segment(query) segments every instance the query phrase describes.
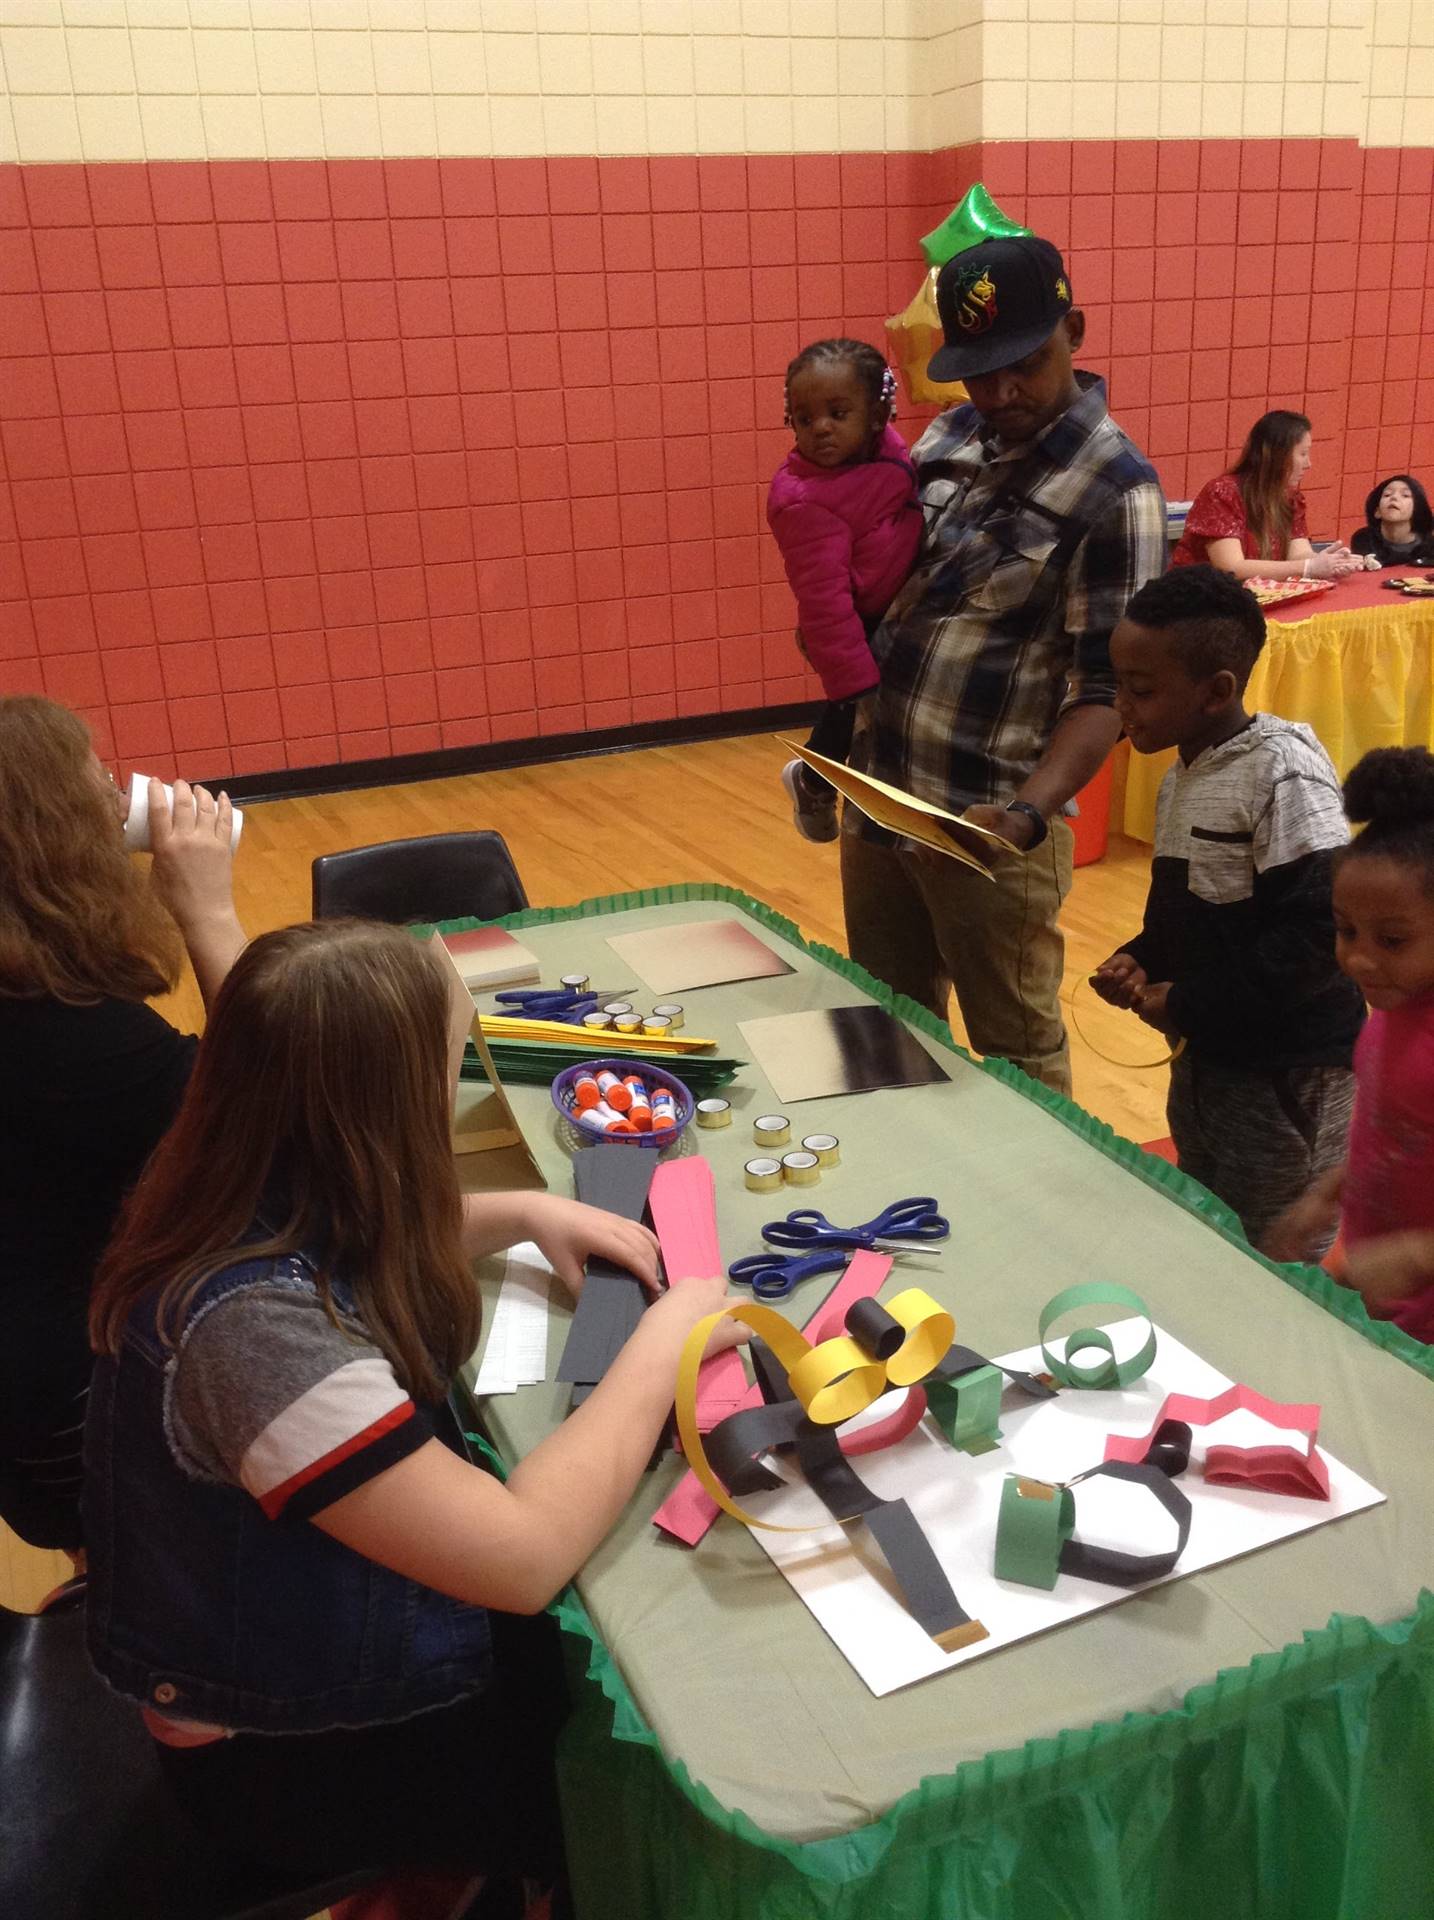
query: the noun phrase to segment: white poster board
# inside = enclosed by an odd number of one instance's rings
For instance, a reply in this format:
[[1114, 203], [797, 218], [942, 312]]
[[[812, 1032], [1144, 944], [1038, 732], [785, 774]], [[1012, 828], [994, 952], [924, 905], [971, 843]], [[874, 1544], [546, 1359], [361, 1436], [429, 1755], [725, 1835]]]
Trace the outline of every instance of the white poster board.
[[[929, 1540], [965, 1611], [986, 1626], [987, 1639], [944, 1653], [907, 1612], [880, 1554], [859, 1524], [783, 1535], [753, 1528], [755, 1537], [873, 1693], [879, 1696], [1127, 1599], [1132, 1591], [1061, 1573], [1052, 1592], [996, 1579], [993, 1566], [1002, 1483], [1012, 1471], [1039, 1480], [1066, 1480], [1102, 1462], [1107, 1435], [1146, 1434], [1169, 1393], [1212, 1398], [1233, 1383], [1169, 1334], [1157, 1328], [1158, 1349], [1152, 1371], [1135, 1387], [1104, 1392], [1064, 1389], [1054, 1400], [1032, 1401], [1008, 1387], [1002, 1401], [1000, 1446], [975, 1458], [955, 1451], [929, 1417], [899, 1444], [852, 1461], [871, 1491], [884, 1498], [905, 1498]], [[1194, 1431], [1191, 1464], [1178, 1483], [1192, 1504], [1188, 1545], [1169, 1579], [1176, 1580], [1384, 1502], [1384, 1495], [1319, 1447], [1329, 1469], [1329, 1501], [1205, 1484], [1199, 1468], [1209, 1437], [1236, 1445], [1269, 1442], [1276, 1432], [1248, 1410]], [[1093, 1544], [1144, 1552], [1164, 1545], [1165, 1535], [1150, 1532], [1150, 1502], [1105, 1477], [1075, 1487], [1076, 1537]], [[785, 1458], [768, 1456], [765, 1462], [792, 1483], [779, 1490], [742, 1496], [742, 1504], [763, 1520], [794, 1526], [825, 1511]], [[1010, 1366], [1037, 1372], [1044, 1366], [1038, 1346], [1001, 1358]], [[1129, 1321], [1110, 1329], [1121, 1357], [1144, 1322]], [[863, 1417], [878, 1419], [897, 1404], [889, 1397]]]

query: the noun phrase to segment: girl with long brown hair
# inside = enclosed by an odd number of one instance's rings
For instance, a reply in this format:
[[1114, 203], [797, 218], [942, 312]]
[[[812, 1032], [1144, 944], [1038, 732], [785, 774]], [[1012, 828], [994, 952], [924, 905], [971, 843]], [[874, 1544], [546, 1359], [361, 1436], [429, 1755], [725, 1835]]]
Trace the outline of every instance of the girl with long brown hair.
[[1303, 414], [1281, 409], [1268, 412], [1253, 425], [1238, 461], [1230, 470], [1204, 485], [1191, 504], [1181, 539], [1172, 557], [1172, 565], [1207, 563], [1242, 580], [1253, 578], [1337, 578], [1361, 568], [1364, 563], [1339, 542], [1315, 552], [1309, 537], [1305, 501], [1299, 485], [1311, 462], [1312, 423]]
[[91, 1278], [121, 1202], [178, 1106], [196, 1046], [144, 1003], [174, 985], [185, 946], [207, 999], [244, 943], [232, 900], [229, 802], [177, 781], [173, 816], [157, 781], [149, 790], [154, 856], [148, 879], [122, 843], [122, 802], [78, 715], [45, 698], [0, 697], [0, 1209], [0, 1516], [32, 1545], [80, 1551], [80, 1444], [91, 1359], [85, 1325]]
[[217, 1843], [294, 1872], [317, 1874], [369, 1865], [553, 1871], [557, 1841], [549, 1762], [556, 1727], [550, 1622], [505, 1618], [540, 1613], [612, 1527], [649, 1461], [672, 1405], [678, 1356], [688, 1330], [723, 1300], [722, 1280], [694, 1281], [658, 1297], [594, 1393], [503, 1482], [469, 1461], [445, 1389], [478, 1340], [471, 1258], [532, 1239], [574, 1289], [586, 1257], [598, 1253], [656, 1285], [656, 1243], [645, 1228], [547, 1193], [460, 1196], [450, 1150], [450, 1111], [472, 1001], [428, 950], [401, 929], [333, 920], [260, 936], [237, 961], [217, 997], [182, 1110], [137, 1187], [96, 1282], [91, 1325], [98, 1353], [87, 1449], [91, 1655], [113, 1686], [141, 1700], [175, 1790]]

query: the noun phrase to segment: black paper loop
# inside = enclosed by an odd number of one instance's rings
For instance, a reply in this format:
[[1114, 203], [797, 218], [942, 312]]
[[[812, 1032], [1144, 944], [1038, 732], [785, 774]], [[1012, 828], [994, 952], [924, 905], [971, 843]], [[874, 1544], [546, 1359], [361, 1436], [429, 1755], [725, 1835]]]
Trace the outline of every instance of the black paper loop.
[[1158, 1579], [1172, 1571], [1187, 1545], [1192, 1516], [1189, 1499], [1160, 1466], [1113, 1461], [1104, 1463], [1085, 1478], [1087, 1483], [1100, 1474], [1144, 1487], [1177, 1523], [1177, 1538], [1173, 1548], [1156, 1553], [1134, 1554], [1114, 1549], [1091, 1546], [1076, 1539], [1068, 1540], [1061, 1549], [1059, 1564], [1062, 1571], [1105, 1584], [1128, 1587]]
[[1158, 1427], [1144, 1456], [1144, 1464], [1158, 1467], [1172, 1479], [1180, 1476], [1188, 1469], [1193, 1443], [1192, 1429], [1186, 1422], [1168, 1418]]
[[863, 1298], [853, 1301], [845, 1316], [846, 1329], [864, 1352], [885, 1363], [902, 1347], [908, 1332], [875, 1298]]

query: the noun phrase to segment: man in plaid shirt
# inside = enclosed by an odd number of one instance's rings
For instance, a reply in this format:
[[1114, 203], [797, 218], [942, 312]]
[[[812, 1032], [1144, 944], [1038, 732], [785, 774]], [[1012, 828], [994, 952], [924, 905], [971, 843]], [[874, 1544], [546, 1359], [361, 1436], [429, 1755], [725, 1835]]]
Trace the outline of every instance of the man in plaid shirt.
[[1108, 639], [1132, 594], [1167, 563], [1165, 505], [1155, 470], [1107, 415], [1104, 382], [1072, 367], [1085, 333], [1059, 253], [1048, 241], [1030, 236], [994, 239], [956, 255], [942, 270], [937, 290], [946, 343], [929, 364], [933, 380], [964, 380], [970, 400], [935, 419], [913, 450], [926, 526], [916, 565], [873, 641], [882, 684], [861, 715], [853, 763], [905, 790], [994, 830], [1022, 850], [1018, 856], [970, 839], [991, 877], [884, 832], [848, 808], [842, 838], [842, 876], [849, 950], [870, 971], [944, 1018], [953, 985], [973, 1049], [1007, 1059], [1061, 1092], [1070, 1092], [1069, 1054], [1059, 1002], [1064, 950], [1056, 919], [1071, 882], [1073, 837], [1062, 815], [1072, 797], [1097, 773], [1119, 735]]

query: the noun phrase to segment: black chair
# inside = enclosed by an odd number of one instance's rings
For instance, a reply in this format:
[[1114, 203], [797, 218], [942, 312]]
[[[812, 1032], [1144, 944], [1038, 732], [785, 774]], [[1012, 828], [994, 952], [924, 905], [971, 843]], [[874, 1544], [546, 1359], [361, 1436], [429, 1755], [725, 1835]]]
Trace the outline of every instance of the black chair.
[[315, 919], [351, 915], [401, 924], [472, 917], [489, 921], [530, 904], [505, 841], [498, 832], [484, 830], [434, 835], [367, 846], [315, 858], [312, 864], [312, 912]]
[[192, 1828], [168, 1794], [136, 1706], [112, 1694], [91, 1668], [85, 1649], [83, 1590], [66, 1592], [48, 1612], [25, 1616], [0, 1607], [0, 1915], [10, 1920], [300, 1920], [387, 1877], [371, 1869], [302, 1889], [228, 1862]]

